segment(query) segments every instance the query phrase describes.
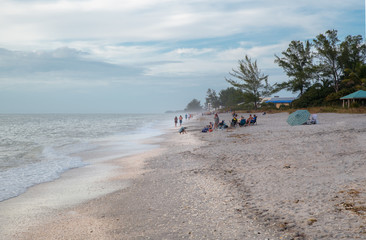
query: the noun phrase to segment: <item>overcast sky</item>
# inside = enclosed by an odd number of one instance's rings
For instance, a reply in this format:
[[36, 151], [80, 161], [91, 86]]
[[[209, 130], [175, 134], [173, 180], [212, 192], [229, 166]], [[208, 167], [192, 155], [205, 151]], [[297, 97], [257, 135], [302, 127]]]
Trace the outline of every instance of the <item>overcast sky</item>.
[[[195, 0], [0, 0], [0, 113], [160, 113], [170, 110], [184, 109], [194, 97], [203, 103], [208, 88], [219, 91], [230, 86], [225, 80], [232, 68], [236, 68], [238, 60], [244, 58], [245, 54], [257, 61], [259, 67], [264, 74], [268, 74], [270, 83], [281, 82], [287, 80], [286, 74], [274, 63], [274, 55], [286, 50], [291, 40], [312, 40], [317, 35], [331, 29], [336, 29], [341, 40], [348, 35], [365, 35], [365, 1], [357, 0]], [[282, 97], [294, 96], [290, 93], [279, 92]]]

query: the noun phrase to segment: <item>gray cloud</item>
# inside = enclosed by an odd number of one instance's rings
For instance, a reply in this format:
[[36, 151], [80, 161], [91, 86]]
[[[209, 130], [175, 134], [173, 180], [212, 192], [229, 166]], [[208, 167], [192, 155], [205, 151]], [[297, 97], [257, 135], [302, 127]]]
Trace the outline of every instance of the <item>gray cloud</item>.
[[88, 54], [71, 48], [60, 48], [53, 51], [39, 51], [35, 52], [13, 51], [4, 49], [0, 49], [0, 80], [2, 84], [9, 79], [23, 79], [23, 82], [26, 81], [30, 82], [35, 79], [39, 81], [45, 80], [50, 81], [56, 81], [68, 79], [71, 79], [75, 81], [82, 79], [84, 81], [103, 80], [107, 82], [112, 80], [119, 79], [129, 78], [132, 76], [139, 76], [144, 72], [144, 68], [133, 66], [124, 66], [102, 62], [94, 61], [87, 58]]
[[15, 5], [10, 1], [5, 1], [0, 10], [1, 19], [0, 28], [1, 42], [9, 42], [30, 43], [40, 41], [51, 41], [76, 39], [84, 41], [102, 39], [142, 42], [153, 40], [159, 41], [176, 40], [186, 40], [227, 36], [245, 31], [256, 33], [274, 28], [292, 27], [308, 34], [314, 31], [318, 33], [324, 25], [331, 21], [336, 22], [341, 21], [342, 12], [363, 8], [363, 4], [358, 0], [343, 1], [337, 0], [310, 0], [305, 2], [289, 0], [270, 1], [266, 0], [258, 1], [221, 1], [217, 0], [193, 1], [156, 1], [152, 0], [116, 1], [112, 0], [98, 1], [52, 1], [34, 2], [22, 1]]

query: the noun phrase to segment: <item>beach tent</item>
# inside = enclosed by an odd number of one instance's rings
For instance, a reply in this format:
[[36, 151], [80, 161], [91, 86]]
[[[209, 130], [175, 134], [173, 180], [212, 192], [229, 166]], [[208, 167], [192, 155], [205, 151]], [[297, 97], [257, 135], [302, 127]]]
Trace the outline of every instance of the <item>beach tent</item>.
[[355, 92], [340, 98], [342, 101], [343, 99], [343, 107], [345, 107], [345, 102], [347, 99], [347, 104], [348, 108], [350, 107], [350, 103], [351, 101], [354, 102], [357, 100], [362, 100], [363, 105], [364, 104], [364, 100], [366, 100], [366, 91], [360, 90]]
[[305, 123], [306, 123], [310, 116], [310, 113], [306, 110], [298, 110], [290, 114], [286, 122], [292, 126], [297, 125], [301, 125]]

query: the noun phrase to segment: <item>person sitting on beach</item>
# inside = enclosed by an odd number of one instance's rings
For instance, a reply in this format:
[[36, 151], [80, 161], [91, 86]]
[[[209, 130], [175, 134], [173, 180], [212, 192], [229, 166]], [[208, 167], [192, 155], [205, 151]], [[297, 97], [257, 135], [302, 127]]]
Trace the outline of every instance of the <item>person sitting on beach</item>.
[[250, 115], [249, 117], [246, 121], [247, 126], [249, 123], [250, 125], [250, 123], [253, 118], [251, 114]]
[[250, 120], [250, 124], [252, 124], [256, 123], [257, 116], [255, 115], [254, 115], [252, 120]]
[[239, 125], [240, 127], [245, 126], [246, 122], [246, 120], [242, 115], [241, 118], [239, 122]]
[[237, 116], [234, 116], [231, 123], [231, 126], [235, 127], [238, 121], [236, 117]]
[[212, 127], [213, 128], [212, 122], [210, 122], [208, 126], [207, 124], [202, 130], [202, 132], [212, 132], [213, 131]]
[[228, 128], [228, 125], [226, 125], [223, 119], [219, 124], [219, 129], [223, 129]]
[[213, 128], [214, 126], [212, 122], [210, 122], [209, 127], [208, 125], [209, 129], [208, 131], [211, 132], [213, 131]]
[[179, 133], [182, 134], [186, 134], [187, 133], [186, 128], [187, 127], [182, 127], [179, 129]]
[[212, 132], [213, 130], [213, 125], [211, 121], [209, 124], [210, 125], [208, 125], [202, 129], [202, 132]]

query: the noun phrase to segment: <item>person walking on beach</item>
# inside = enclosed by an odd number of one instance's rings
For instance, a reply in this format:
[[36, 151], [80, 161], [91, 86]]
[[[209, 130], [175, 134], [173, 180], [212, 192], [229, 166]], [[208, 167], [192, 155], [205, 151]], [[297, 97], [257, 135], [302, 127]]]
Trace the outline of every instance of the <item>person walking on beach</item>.
[[174, 119], [175, 125], [175, 127], [177, 127], [178, 119], [176, 115]]
[[180, 127], [182, 125], [182, 121], [183, 119], [182, 115], [180, 115], [179, 119]]

